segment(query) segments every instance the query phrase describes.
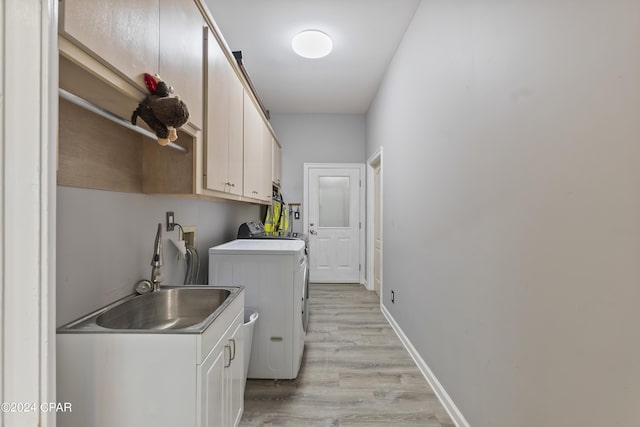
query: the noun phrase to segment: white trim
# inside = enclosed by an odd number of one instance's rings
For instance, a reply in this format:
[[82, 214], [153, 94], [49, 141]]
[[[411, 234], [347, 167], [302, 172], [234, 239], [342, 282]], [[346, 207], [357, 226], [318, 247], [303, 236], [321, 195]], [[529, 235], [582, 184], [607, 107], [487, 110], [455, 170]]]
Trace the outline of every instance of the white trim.
[[[43, 118], [42, 145], [41, 198], [42, 211], [41, 216], [41, 284], [40, 315], [41, 335], [41, 375], [40, 396], [41, 402], [57, 402], [56, 353], [56, 267], [57, 183], [56, 179], [58, 146], [57, 140], [58, 132], [58, 94], [59, 84], [58, 16], [59, 0], [42, 0], [42, 73], [49, 78], [47, 84], [43, 85], [41, 114]], [[41, 427], [56, 427], [56, 413], [41, 414]]]
[[[5, 0], [0, 15], [0, 42], [5, 50], [0, 50], [0, 117], [0, 177], [0, 275], [2, 279], [0, 286], [0, 332], [1, 396], [3, 402], [31, 402], [39, 408], [40, 403], [55, 402], [55, 202], [56, 195], [55, 161], [57, 126], [57, 0]], [[0, 413], [0, 425], [56, 426], [55, 411], [35, 411], [26, 413]], [[28, 51], [24, 51], [24, 46], [34, 46]]]
[[365, 190], [367, 186], [367, 178], [365, 175], [365, 164], [361, 163], [304, 163], [303, 184], [303, 233], [308, 233], [309, 228], [308, 223], [308, 210], [309, 202], [308, 187], [309, 183], [308, 176], [310, 168], [322, 168], [326, 169], [335, 168], [358, 168], [360, 179], [362, 184], [359, 191], [360, 207], [360, 211], [359, 220], [363, 225], [359, 232], [359, 263], [365, 268], [361, 268], [358, 283], [364, 284], [366, 271], [365, 257], [366, 253], [365, 240], [365, 231], [367, 227], [366, 220]]
[[[368, 283], [367, 289], [373, 291], [375, 286], [374, 279], [374, 229], [374, 188], [375, 184], [374, 177], [375, 164], [379, 164], [381, 177], [380, 182], [380, 190], [381, 204], [383, 203], [383, 147], [379, 147], [367, 160], [367, 200], [366, 229], [367, 233], [366, 238], [366, 278], [365, 283]], [[381, 255], [383, 250], [383, 209], [381, 205], [380, 214]], [[382, 304], [384, 292], [383, 291], [383, 278], [382, 280], [383, 264], [380, 267], [380, 303]]]
[[457, 407], [442, 385], [415, 348], [385, 306], [381, 304], [381, 310], [416, 364], [419, 369], [435, 393], [454, 423], [458, 427], [470, 427], [470, 425], [466, 420], [461, 412]]
[[[5, 143], [4, 134], [4, 80], [4, 66], [7, 62], [7, 58], [4, 51], [5, 39], [5, 24], [4, 3], [0, 8], [0, 310], [4, 310], [5, 303], [4, 292], [5, 287], [4, 256], [5, 245], [4, 226], [4, 193], [5, 189], [4, 168], [4, 147]], [[5, 359], [4, 316], [0, 315], [0, 402], [6, 402], [4, 382]], [[4, 413], [0, 410], [0, 425], [5, 425]]]

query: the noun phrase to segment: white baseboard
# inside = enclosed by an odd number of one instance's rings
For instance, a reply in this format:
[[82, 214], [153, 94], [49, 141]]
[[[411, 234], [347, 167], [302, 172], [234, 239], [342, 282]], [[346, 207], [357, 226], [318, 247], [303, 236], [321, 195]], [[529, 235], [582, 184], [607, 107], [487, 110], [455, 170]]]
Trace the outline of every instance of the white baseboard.
[[422, 358], [385, 306], [381, 304], [380, 308], [382, 312], [387, 319], [423, 375], [450, 416], [457, 427], [470, 427], [470, 425], [466, 420], [451, 398], [426, 363]]

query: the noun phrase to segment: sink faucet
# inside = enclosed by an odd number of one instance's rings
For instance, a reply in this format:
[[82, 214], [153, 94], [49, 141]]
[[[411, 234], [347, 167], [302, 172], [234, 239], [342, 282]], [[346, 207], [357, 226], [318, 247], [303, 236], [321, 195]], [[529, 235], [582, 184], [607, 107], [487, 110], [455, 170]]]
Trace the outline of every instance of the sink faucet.
[[160, 268], [163, 264], [162, 237], [162, 224], [158, 223], [157, 233], [156, 234], [154, 246], [153, 255], [150, 266], [152, 266], [151, 277], [152, 291], [158, 291], [160, 288], [160, 283], [165, 279], [161, 272]]

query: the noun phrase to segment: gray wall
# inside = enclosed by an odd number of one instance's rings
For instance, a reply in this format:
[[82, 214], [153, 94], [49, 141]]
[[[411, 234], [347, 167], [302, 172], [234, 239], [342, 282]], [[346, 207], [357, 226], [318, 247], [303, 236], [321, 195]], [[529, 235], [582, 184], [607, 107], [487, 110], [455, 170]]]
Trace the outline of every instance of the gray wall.
[[172, 232], [165, 232], [165, 211], [175, 211], [175, 221], [184, 226], [196, 226], [196, 245], [200, 258], [199, 283], [207, 283], [208, 248], [235, 238], [237, 228], [242, 222], [258, 218], [259, 206], [232, 202], [212, 202], [161, 196], [101, 191], [58, 186], [57, 198], [57, 325], [59, 326], [132, 292], [134, 284], [140, 279], [150, 277], [153, 246], [158, 221], [163, 224], [163, 240], [165, 285], [183, 283], [186, 266], [185, 262], [177, 260], [177, 251], [168, 238], [178, 239], [178, 229]]
[[[271, 123], [282, 145], [282, 179], [283, 183], [282, 192], [287, 203], [295, 202], [302, 203], [303, 199], [303, 163], [363, 163], [365, 159], [365, 115], [325, 114], [271, 114]], [[293, 231], [301, 231], [302, 223], [302, 209], [301, 219], [293, 222]]]
[[[384, 146], [384, 303], [473, 427], [603, 426], [640, 426], [640, 309], [640, 3], [620, 0], [518, 2], [423, 0], [367, 116], [367, 153]], [[389, 291], [396, 290], [396, 304], [390, 304]]]

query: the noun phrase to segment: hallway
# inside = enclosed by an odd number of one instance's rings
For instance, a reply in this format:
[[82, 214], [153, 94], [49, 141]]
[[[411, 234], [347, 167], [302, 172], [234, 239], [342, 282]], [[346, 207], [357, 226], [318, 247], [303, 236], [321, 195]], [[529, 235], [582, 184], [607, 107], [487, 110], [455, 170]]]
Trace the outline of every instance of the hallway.
[[361, 285], [347, 284], [310, 284], [310, 320], [301, 372], [298, 378], [290, 381], [248, 380], [245, 396], [245, 411], [240, 426], [395, 426], [454, 427], [453, 423], [393, 330], [380, 311], [378, 297]]

